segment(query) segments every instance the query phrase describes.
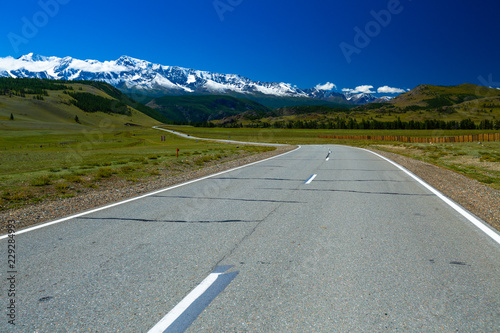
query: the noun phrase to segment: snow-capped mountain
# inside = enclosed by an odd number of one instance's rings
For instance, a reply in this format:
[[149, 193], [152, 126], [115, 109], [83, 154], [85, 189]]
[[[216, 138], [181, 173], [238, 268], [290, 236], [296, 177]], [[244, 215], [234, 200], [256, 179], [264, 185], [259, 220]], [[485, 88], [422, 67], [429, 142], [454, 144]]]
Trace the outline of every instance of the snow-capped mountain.
[[165, 66], [134, 58], [123, 56], [114, 61], [80, 60], [69, 57], [62, 58], [54, 57], [45, 57], [31, 53], [16, 59], [9, 57], [0, 59], [0, 76], [8, 76], [16, 78], [36, 78], [62, 80], [81, 80], [104, 81], [120, 89], [167, 94], [199, 93], [220, 94], [228, 93], [257, 94], [292, 97], [309, 97], [305, 92], [287, 83], [273, 83], [254, 81], [239, 75], [214, 73], [172, 66]]
[[210, 94], [243, 94], [248, 96], [291, 97], [311, 98], [344, 103], [365, 104], [373, 101], [377, 98], [369, 94], [342, 94], [330, 91], [320, 90], [316, 88], [306, 89], [300, 89], [288, 83], [275, 83], [255, 81], [236, 74], [221, 74], [173, 66], [166, 66], [126, 56], [113, 61], [80, 60], [69, 57], [47, 57], [31, 53], [15, 59], [11, 57], [0, 58], [0, 77], [53, 79], [58, 80], [79, 80], [104, 81], [126, 92], [135, 92], [152, 95]]
[[394, 98], [394, 97], [387, 96], [383, 96], [378, 98], [377, 98], [372, 102], [375, 103], [384, 103], [388, 102]]
[[353, 103], [354, 104], [361, 105], [373, 102], [378, 98], [368, 93], [345, 93], [343, 94], [345, 98], [345, 99]]

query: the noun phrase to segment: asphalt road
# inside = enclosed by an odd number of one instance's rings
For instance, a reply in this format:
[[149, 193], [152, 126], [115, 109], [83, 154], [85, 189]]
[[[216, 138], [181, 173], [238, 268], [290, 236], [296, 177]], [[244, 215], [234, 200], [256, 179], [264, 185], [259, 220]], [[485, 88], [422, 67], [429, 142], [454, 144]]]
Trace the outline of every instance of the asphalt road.
[[[15, 236], [15, 327], [7, 323], [8, 292], [7, 239], [1, 239], [2, 308], [5, 315], [0, 320], [0, 332], [148, 332], [208, 277], [215, 276], [216, 283], [210, 287], [169, 326], [170, 331], [207, 332], [389, 332], [393, 331], [444, 332], [494, 332], [500, 330], [500, 245], [427, 189], [392, 164], [364, 150], [339, 146], [305, 146], [300, 149], [279, 157], [119, 205]], [[329, 148], [333, 152], [326, 161]]]

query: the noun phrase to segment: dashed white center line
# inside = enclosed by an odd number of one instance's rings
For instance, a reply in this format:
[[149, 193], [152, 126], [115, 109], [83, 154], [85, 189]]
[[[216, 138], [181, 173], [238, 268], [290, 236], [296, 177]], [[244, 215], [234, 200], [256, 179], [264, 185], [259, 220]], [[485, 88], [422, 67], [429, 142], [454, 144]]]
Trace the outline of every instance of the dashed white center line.
[[326, 157], [326, 161], [329, 161], [330, 157], [332, 153], [333, 152], [329, 149], [328, 153]]
[[308, 185], [309, 184], [317, 177], [317, 174], [313, 174], [304, 184]]

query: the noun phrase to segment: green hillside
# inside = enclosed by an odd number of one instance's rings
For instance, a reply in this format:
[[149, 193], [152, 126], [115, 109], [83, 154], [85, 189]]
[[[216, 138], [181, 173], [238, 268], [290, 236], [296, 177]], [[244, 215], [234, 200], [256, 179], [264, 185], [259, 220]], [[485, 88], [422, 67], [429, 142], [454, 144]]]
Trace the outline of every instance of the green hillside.
[[28, 79], [0, 78], [0, 129], [56, 129], [75, 130], [87, 127], [98, 127], [105, 123], [109, 126], [124, 126], [132, 124], [144, 126], [150, 126], [170, 121], [155, 111], [134, 101], [111, 86], [100, 82], [76, 82]]
[[195, 123], [200, 123], [223, 118], [245, 112], [251, 110], [260, 112], [265, 111], [270, 111], [267, 107], [251, 100], [219, 95], [192, 95], [188, 96], [166, 96], [159, 98], [155, 98], [146, 105], [156, 110], [164, 116], [176, 122]]
[[404, 121], [423, 121], [428, 120], [451, 121], [460, 121], [468, 119], [475, 123], [479, 123], [483, 121], [487, 121], [491, 122], [500, 121], [500, 90], [485, 87], [471, 84], [464, 84], [456, 86], [443, 86], [421, 85], [408, 92], [402, 94], [387, 103], [382, 103], [374, 106], [370, 104], [353, 109], [354, 112], [358, 112], [362, 114], [368, 114], [381, 120], [393, 120], [398, 117]]
[[81, 82], [94, 87], [101, 90], [105, 92], [110, 96], [145, 114], [154, 119], [164, 123], [170, 123], [172, 119], [169, 119], [147, 106], [141, 103], [141, 101], [137, 101], [133, 99], [127, 95], [123, 93], [118, 89], [108, 84], [103, 82], [91, 81], [81, 81]]
[[[456, 86], [443, 86], [421, 85], [408, 92], [401, 94], [388, 103], [400, 109], [410, 108], [410, 110], [414, 109], [429, 110], [437, 109], [471, 102], [484, 100], [495, 99], [500, 96], [500, 90], [471, 84], [464, 84]], [[481, 104], [477, 106], [481, 109]]]

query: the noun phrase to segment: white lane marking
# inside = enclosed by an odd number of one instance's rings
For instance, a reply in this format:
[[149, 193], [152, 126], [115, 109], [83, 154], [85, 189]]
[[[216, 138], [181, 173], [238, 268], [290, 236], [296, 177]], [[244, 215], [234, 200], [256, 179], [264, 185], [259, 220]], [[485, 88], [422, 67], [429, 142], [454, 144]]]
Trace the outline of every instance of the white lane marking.
[[317, 176], [317, 174], [315, 174], [311, 176], [304, 184], [306, 184], [306, 185], [311, 183]]
[[330, 157], [332, 153], [333, 152], [329, 149], [328, 153], [326, 157], [326, 161], [329, 161]]
[[412, 178], [418, 182], [459, 213], [499, 244], [500, 244], [500, 235], [468, 212], [438, 191], [405, 168], [385, 157], [381, 155], [366, 149], [358, 148], [369, 152], [387, 161], [395, 166], [404, 172]]
[[164, 317], [152, 328], [147, 333], [162, 333], [166, 331], [169, 327], [173, 323], [184, 313], [189, 306], [197, 300], [200, 296], [204, 294], [209, 287], [215, 282], [220, 275], [225, 274], [224, 272], [220, 273], [212, 273], [208, 276], [194, 289], [178, 304]]
[[[207, 176], [176, 185], [160, 190], [136, 197], [122, 201], [102, 207], [90, 210], [89, 211], [73, 215], [60, 219], [33, 227], [17, 231], [16, 230], [16, 235], [18, 235], [39, 229], [66, 221], [100, 211], [117, 206], [134, 201], [158, 194], [164, 192], [180, 187], [184, 186], [207, 179], [221, 175], [227, 173], [250, 166], [277, 158], [299, 150], [302, 146], [298, 146], [297, 148], [291, 151], [275, 156], [266, 159], [241, 166], [231, 169]], [[8, 238], [8, 234], [0, 236], [0, 240]]]

